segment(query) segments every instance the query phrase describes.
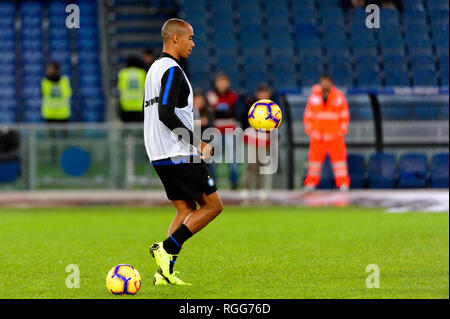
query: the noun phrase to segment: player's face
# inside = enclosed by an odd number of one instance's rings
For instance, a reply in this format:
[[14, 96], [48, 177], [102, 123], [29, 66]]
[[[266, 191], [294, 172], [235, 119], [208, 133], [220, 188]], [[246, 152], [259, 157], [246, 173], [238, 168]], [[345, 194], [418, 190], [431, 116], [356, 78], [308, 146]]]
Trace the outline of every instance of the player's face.
[[188, 58], [192, 52], [192, 50], [195, 45], [193, 39], [194, 35], [193, 30], [191, 26], [187, 26], [186, 28], [186, 32], [180, 38], [180, 55], [184, 58]]

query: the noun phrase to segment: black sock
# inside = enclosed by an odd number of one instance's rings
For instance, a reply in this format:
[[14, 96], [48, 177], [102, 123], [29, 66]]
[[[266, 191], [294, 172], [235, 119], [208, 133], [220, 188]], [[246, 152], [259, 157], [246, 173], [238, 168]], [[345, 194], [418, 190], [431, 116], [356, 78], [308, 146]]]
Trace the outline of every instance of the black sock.
[[175, 255], [172, 257], [172, 261], [170, 263], [170, 272], [172, 275], [173, 271], [174, 265], [177, 258], [177, 255]]
[[185, 241], [191, 237], [193, 235], [186, 225], [183, 224], [173, 232], [167, 239], [163, 241], [163, 247], [166, 252], [170, 254], [174, 255], [178, 254], [181, 249], [181, 247]]

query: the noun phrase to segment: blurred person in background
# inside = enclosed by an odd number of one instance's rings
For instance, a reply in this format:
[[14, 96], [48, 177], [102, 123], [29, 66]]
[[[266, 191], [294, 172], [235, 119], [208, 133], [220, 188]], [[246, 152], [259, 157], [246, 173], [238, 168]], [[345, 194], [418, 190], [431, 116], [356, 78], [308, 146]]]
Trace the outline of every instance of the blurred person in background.
[[7, 127], [0, 127], [0, 183], [10, 183], [15, 181], [20, 175], [20, 138], [19, 134], [16, 130], [10, 129]]
[[[215, 125], [222, 135], [222, 148], [225, 153], [225, 157], [229, 163], [231, 189], [238, 189], [238, 174], [236, 160], [236, 147], [233, 136], [225, 136], [225, 129], [232, 130], [236, 129], [235, 109], [238, 98], [238, 95], [231, 88], [229, 78], [225, 73], [222, 72], [216, 75], [214, 83], [214, 89], [208, 92], [206, 96], [208, 101], [212, 108], [215, 118]], [[229, 156], [233, 156], [232, 160]]]
[[248, 113], [252, 105], [259, 100], [272, 100], [272, 90], [265, 84], [261, 84], [257, 89], [254, 97], [251, 97], [246, 100], [245, 106], [241, 115], [241, 126], [244, 131], [244, 142], [247, 146], [247, 153], [250, 158], [255, 158], [257, 162], [253, 163], [248, 162], [243, 174], [243, 180], [242, 185], [243, 189], [247, 190], [252, 188], [252, 181], [254, 181], [255, 187], [258, 190], [262, 188], [262, 184], [263, 176], [258, 172], [262, 164], [258, 156], [258, 146], [263, 145], [266, 149], [270, 146], [269, 133], [258, 134], [250, 125], [248, 121]]
[[[195, 89], [193, 99], [194, 113], [194, 117], [195, 125], [200, 127], [201, 133], [201, 137], [205, 129], [209, 128], [214, 127], [215, 123], [214, 122], [214, 114], [209, 105], [203, 93], [200, 89]], [[214, 163], [212, 162], [208, 164], [211, 171], [213, 179], [215, 179]], [[206, 143], [210, 143], [212, 140], [203, 139]]]
[[[41, 81], [41, 115], [47, 124], [56, 124], [67, 123], [71, 116], [71, 106], [70, 102], [72, 94], [72, 91], [69, 78], [67, 76], [61, 75], [60, 68], [60, 64], [57, 62], [50, 62], [46, 68], [46, 76]], [[57, 145], [51, 145], [51, 159], [52, 163], [57, 163]], [[57, 136], [57, 130], [53, 129], [48, 129], [50, 139], [55, 139]], [[61, 134], [62, 138], [66, 138], [68, 135], [66, 130], [61, 130]]]
[[149, 70], [155, 59], [153, 49], [149, 48], [145, 50], [144, 51], [142, 57], [142, 66], [146, 72]]
[[401, 11], [403, 7], [402, 4], [401, 0], [341, 0], [340, 3], [344, 10], [346, 11], [350, 9], [361, 8], [363, 8], [371, 4], [375, 4], [380, 7], [386, 9], [397, 9]]
[[313, 189], [319, 184], [322, 165], [325, 159], [326, 154], [329, 154], [335, 179], [335, 183], [340, 190], [348, 190], [350, 183], [347, 166], [347, 155], [345, 142], [344, 138], [347, 132], [350, 119], [348, 105], [343, 93], [336, 88], [330, 75], [324, 74], [320, 79], [320, 83], [313, 86], [304, 114], [304, 122], [306, 134], [310, 136], [310, 145], [308, 157], [308, 169], [306, 178], [304, 182], [304, 186], [307, 191]]
[[120, 117], [123, 122], [143, 122], [143, 103], [146, 72], [141, 68], [142, 62], [139, 58], [132, 56], [126, 60], [126, 67], [119, 71], [118, 76], [119, 104], [119, 110]]
[[41, 81], [41, 92], [42, 96], [41, 113], [44, 120], [48, 123], [63, 123], [68, 122], [71, 116], [71, 109], [70, 100], [72, 95], [72, 91], [69, 78], [66, 76], [60, 74], [60, 64], [57, 62], [50, 62], [46, 68], [46, 76]]
[[365, 0], [340, 0], [340, 4], [346, 12], [347, 11], [355, 8], [364, 7], [365, 5]]

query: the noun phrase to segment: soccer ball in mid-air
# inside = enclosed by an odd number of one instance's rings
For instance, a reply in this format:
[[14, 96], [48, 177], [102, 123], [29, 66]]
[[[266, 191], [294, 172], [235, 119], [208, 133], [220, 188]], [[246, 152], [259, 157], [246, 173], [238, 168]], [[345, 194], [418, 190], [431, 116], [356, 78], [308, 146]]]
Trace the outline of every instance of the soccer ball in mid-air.
[[279, 127], [281, 123], [282, 117], [281, 109], [277, 104], [270, 100], [259, 100], [252, 105], [249, 111], [248, 116], [248, 120], [250, 125], [256, 130], [266, 131], [270, 131], [274, 129]]
[[125, 264], [121, 264], [113, 267], [109, 272], [106, 278], [106, 284], [108, 289], [112, 294], [116, 295], [127, 294], [132, 295], [136, 294], [139, 290], [141, 285], [141, 278], [138, 272], [133, 266]]

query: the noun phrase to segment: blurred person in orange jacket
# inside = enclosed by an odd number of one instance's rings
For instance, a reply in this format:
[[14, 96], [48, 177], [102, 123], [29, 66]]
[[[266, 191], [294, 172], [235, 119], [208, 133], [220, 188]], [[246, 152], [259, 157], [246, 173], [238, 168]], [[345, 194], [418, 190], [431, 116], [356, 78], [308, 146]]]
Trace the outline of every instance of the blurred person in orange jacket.
[[304, 122], [306, 134], [310, 136], [310, 145], [308, 157], [308, 170], [304, 185], [305, 189], [313, 189], [319, 184], [322, 165], [327, 153], [329, 154], [337, 187], [341, 190], [347, 190], [350, 185], [347, 166], [347, 155], [344, 137], [346, 135], [350, 118], [347, 102], [343, 93], [336, 88], [330, 75], [323, 75], [320, 79], [320, 83], [313, 86], [304, 114]]

